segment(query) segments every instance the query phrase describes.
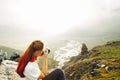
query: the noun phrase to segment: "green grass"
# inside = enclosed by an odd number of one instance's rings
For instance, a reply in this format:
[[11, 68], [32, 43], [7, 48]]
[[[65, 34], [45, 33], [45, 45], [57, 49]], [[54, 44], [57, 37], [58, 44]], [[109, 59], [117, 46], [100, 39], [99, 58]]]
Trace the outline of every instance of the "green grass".
[[120, 45], [116, 45], [118, 46], [105, 46], [98, 49], [99, 52], [101, 52], [101, 56], [100, 54], [99, 58], [110, 59], [114, 59], [112, 58], [119, 59], [120, 59]]

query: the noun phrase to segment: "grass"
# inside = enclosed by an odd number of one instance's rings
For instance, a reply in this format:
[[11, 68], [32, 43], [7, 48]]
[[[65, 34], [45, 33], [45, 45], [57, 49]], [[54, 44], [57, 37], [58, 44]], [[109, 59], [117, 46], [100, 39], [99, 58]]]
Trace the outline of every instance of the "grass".
[[120, 45], [118, 46], [113, 46], [115, 47], [111, 46], [105, 46], [101, 48], [97, 49], [99, 50], [99, 52], [103, 53], [98, 57], [106, 59], [111, 59], [115, 58], [116, 59], [120, 59]]

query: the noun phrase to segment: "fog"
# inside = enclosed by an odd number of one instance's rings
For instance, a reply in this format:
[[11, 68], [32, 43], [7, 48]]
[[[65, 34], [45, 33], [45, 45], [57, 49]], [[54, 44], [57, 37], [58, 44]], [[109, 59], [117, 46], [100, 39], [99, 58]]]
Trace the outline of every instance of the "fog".
[[47, 43], [51, 41], [51, 40], [62, 39], [71, 39], [94, 38], [98, 38], [98, 39], [102, 37], [105, 39], [112, 40], [116, 39], [119, 40], [120, 34], [119, 30], [120, 22], [120, 1], [118, 0], [62, 0], [58, 1], [54, 0], [46, 0], [42, 1], [38, 0], [0, 0], [0, 45], [3, 45], [12, 47], [18, 49], [23, 49], [32, 41], [38, 39], [42, 40]]

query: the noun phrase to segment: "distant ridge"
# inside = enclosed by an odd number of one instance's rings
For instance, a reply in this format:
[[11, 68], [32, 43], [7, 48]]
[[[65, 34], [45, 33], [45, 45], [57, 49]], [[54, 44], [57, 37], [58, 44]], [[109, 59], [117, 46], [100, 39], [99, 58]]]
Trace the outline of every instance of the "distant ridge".
[[23, 51], [11, 48], [6, 46], [0, 45], [0, 52], [1, 50], [7, 52], [8, 53], [8, 57], [9, 57], [14, 53], [12, 52], [16, 52], [16, 51], [21, 54], [23, 53]]

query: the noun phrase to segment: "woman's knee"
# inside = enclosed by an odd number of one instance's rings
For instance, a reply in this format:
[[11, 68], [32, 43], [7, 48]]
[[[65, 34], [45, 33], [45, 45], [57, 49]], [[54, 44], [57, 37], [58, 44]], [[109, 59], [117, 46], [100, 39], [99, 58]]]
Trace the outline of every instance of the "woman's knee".
[[58, 68], [54, 70], [59, 73], [63, 73], [64, 72], [60, 69]]

